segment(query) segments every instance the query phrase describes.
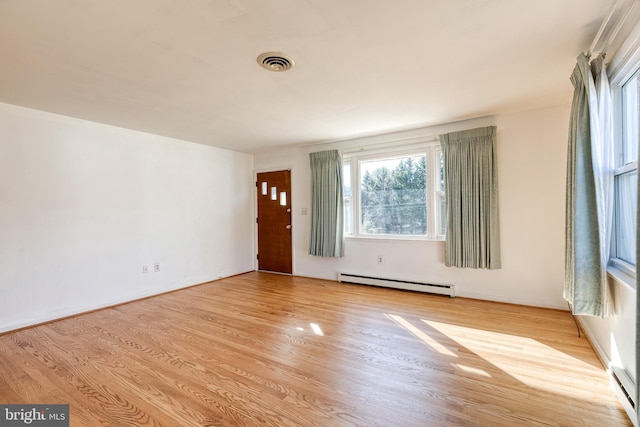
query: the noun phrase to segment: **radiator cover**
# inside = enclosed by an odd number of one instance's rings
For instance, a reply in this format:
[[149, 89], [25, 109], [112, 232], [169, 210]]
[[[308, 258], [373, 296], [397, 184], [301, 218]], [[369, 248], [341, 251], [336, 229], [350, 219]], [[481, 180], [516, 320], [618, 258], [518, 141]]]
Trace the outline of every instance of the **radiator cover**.
[[611, 369], [611, 380], [614, 391], [621, 402], [625, 410], [636, 427], [635, 416], [636, 412], [635, 408], [636, 404], [635, 399], [635, 395], [636, 383], [627, 375], [626, 371], [620, 368], [613, 366]]
[[452, 284], [443, 284], [429, 283], [400, 279], [396, 279], [376, 277], [347, 273], [338, 273], [338, 282], [367, 285], [407, 290], [429, 293], [434, 294], [447, 295], [451, 297], [455, 297], [455, 286]]

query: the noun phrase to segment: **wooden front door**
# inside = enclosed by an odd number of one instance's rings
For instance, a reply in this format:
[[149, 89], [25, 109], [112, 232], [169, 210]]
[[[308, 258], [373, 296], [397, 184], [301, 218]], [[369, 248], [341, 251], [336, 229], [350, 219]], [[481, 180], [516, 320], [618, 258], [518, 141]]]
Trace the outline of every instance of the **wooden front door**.
[[291, 209], [291, 174], [289, 170], [282, 171], [257, 173], [258, 239], [258, 270], [292, 274], [292, 242]]

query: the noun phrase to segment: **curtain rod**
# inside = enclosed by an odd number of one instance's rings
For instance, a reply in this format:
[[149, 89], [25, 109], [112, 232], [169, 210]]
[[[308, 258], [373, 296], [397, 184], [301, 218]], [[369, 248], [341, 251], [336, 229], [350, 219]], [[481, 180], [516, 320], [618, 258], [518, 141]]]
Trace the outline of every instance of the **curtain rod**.
[[[609, 11], [599, 28], [592, 42], [587, 55], [591, 55], [600, 41], [605, 29], [609, 23], [617, 7], [623, 0], [617, 0], [613, 1]], [[628, 5], [627, 8], [617, 23], [614, 29], [601, 50], [601, 52], [606, 52], [624, 24], [632, 9], [639, 0], [631, 0]]]
[[350, 154], [358, 152], [379, 149], [399, 147], [397, 146], [409, 148], [418, 145], [439, 143], [439, 137], [436, 135], [431, 135], [429, 136], [406, 138], [380, 142], [366, 144], [338, 149], [343, 154]]
[[617, 5], [620, 0], [616, 0], [612, 2], [612, 3], [608, 13], [601, 24], [592, 42], [588, 52], [589, 56], [593, 52], [603, 33], [608, 23], [612, 17]]
[[630, 13], [633, 8], [639, 1], [634, 0], [631, 1], [622, 17], [621, 18], [612, 32], [610, 36], [607, 40], [605, 46], [602, 51], [605, 51], [609, 48], [612, 42], [614, 41], [622, 27], [626, 21]]

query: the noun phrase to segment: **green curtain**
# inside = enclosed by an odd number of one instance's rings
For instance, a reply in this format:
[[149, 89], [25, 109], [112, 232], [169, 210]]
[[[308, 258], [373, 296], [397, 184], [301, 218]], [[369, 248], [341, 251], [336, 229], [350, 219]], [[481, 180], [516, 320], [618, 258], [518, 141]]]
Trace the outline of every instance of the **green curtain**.
[[447, 221], [445, 248], [445, 265], [454, 267], [496, 269], [501, 268], [496, 152], [496, 126], [487, 127], [448, 133], [440, 136], [444, 157], [444, 173]]
[[601, 250], [599, 228], [596, 180], [594, 169], [593, 151], [598, 133], [596, 126], [597, 120], [595, 113], [596, 91], [587, 56], [580, 53], [571, 78], [574, 89], [574, 93], [570, 121], [567, 163], [566, 204], [566, 218], [565, 275], [564, 298], [568, 301], [573, 314], [598, 316], [602, 317], [604, 313], [603, 294], [604, 283], [602, 279]]
[[311, 179], [311, 229], [309, 254], [317, 256], [330, 257], [342, 257], [344, 252], [343, 243], [343, 215], [342, 158], [336, 149], [322, 152], [310, 153]]

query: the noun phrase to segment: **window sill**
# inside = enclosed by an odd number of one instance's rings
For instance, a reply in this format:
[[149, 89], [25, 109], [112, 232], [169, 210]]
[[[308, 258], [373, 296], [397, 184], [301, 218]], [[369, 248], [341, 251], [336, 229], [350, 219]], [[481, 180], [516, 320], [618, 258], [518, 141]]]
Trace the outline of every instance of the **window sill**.
[[607, 275], [617, 282], [625, 286], [634, 291], [636, 290], [637, 286], [635, 274], [633, 274], [627, 270], [615, 264], [615, 262], [610, 262], [607, 267]]
[[372, 241], [395, 242], [440, 242], [444, 243], [445, 239], [443, 238], [431, 238], [422, 236], [418, 237], [412, 237], [408, 236], [404, 237], [400, 236], [367, 236], [361, 235], [357, 236], [349, 235], [344, 237], [346, 240], [361, 241]]

